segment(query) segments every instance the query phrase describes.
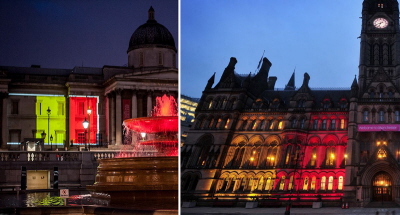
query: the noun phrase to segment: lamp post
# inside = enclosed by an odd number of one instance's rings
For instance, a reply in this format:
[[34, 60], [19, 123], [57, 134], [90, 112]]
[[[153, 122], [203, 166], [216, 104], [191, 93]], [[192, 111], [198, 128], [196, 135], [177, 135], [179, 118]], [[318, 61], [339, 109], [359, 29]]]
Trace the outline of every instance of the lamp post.
[[85, 130], [85, 136], [84, 134], [85, 138], [85, 149], [83, 150], [88, 151], [86, 137], [87, 129], [89, 125], [89, 123], [86, 119], [85, 117], [85, 120], [83, 122], [83, 126]]
[[[48, 106], [47, 112], [48, 116], [48, 131], [50, 134], [50, 118], [51, 110]], [[50, 138], [48, 135], [48, 142], [50, 142], [49, 138]]]
[[51, 135], [50, 137], [51, 149], [52, 151], [52, 146], [53, 136]]
[[[44, 143], [46, 136], [46, 134], [44, 130], [43, 131], [41, 134], [41, 136], [43, 140], [43, 145], [44, 147]], [[39, 145], [39, 149], [40, 151], [40, 147]]]
[[87, 110], [88, 117], [89, 121], [88, 119], [89, 124], [88, 131], [88, 136], [89, 148], [89, 152], [90, 150], [90, 116], [92, 112], [91, 108], [90, 110], [90, 105]]

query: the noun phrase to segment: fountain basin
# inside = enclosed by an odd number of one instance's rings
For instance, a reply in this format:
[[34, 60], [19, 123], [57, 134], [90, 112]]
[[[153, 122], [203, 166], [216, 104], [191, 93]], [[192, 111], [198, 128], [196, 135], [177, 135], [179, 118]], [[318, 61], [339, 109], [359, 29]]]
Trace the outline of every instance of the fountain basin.
[[97, 169], [97, 173], [94, 185], [89, 185], [86, 187], [91, 193], [94, 198], [105, 199], [110, 200], [110, 206], [117, 206], [133, 208], [138, 207], [142, 208], [161, 209], [178, 209], [178, 156], [167, 156], [165, 157], [135, 157], [123, 158], [103, 159], [99, 160], [99, 165]]

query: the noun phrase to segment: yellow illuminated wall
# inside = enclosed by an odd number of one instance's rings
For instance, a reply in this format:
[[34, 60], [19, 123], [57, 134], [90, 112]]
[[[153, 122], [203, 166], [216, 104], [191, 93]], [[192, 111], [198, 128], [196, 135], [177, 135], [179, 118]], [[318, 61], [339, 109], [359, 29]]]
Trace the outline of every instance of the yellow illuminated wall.
[[[46, 137], [44, 141], [46, 146], [52, 144], [54, 150], [56, 144], [58, 147], [63, 146], [67, 139], [66, 132], [66, 101], [65, 97], [61, 96], [36, 96], [36, 105], [35, 109], [36, 115], [36, 138], [42, 138], [42, 133], [44, 132], [46, 133]], [[51, 136], [53, 137], [53, 141], [49, 141]], [[50, 110], [50, 114], [48, 114], [48, 110]]]

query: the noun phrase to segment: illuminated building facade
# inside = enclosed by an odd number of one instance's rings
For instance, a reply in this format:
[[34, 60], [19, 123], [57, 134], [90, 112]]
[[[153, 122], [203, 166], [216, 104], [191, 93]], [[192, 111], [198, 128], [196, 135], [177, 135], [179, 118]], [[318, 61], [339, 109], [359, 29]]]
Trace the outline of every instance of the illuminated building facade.
[[193, 124], [195, 116], [195, 111], [197, 107], [199, 100], [198, 98], [193, 98], [183, 95], [181, 95], [180, 102], [180, 109], [181, 129], [181, 144], [183, 144], [185, 139], [186, 139], [188, 130], [190, 129]]
[[237, 59], [231, 58], [218, 83], [214, 85], [215, 74], [210, 78], [204, 90], [196, 111], [196, 119], [181, 150], [182, 186], [182, 201], [197, 200], [197, 204], [222, 204], [226, 206], [255, 201], [261, 206], [281, 205], [290, 200], [294, 204], [309, 205], [313, 202], [321, 202], [326, 205], [338, 205], [345, 202], [351, 205], [364, 206], [378, 202], [400, 202], [400, 140], [398, 125], [400, 121], [399, 89], [400, 85], [400, 43], [398, 2], [394, 0], [364, 0], [362, 7], [362, 21], [359, 75], [348, 89], [313, 89], [308, 86], [310, 77], [306, 72], [300, 89], [294, 86], [294, 75], [284, 89], [274, 89], [277, 77], [269, 76], [269, 70], [272, 64], [267, 58], [263, 59], [262, 66], [256, 75], [241, 76], [234, 71]]
[[[136, 29], [130, 39], [127, 52], [128, 58], [128, 66], [103, 66], [103, 68], [76, 67], [72, 69], [50, 69], [33, 66], [28, 68], [22, 67], [0, 66], [0, 120], [1, 126], [0, 141], [0, 148], [5, 149], [42, 150], [69, 147], [73, 145], [94, 145], [118, 147], [123, 144], [123, 130], [122, 123], [124, 119], [149, 116], [155, 103], [157, 96], [168, 95], [178, 98], [178, 85], [177, 52], [174, 39], [168, 29], [156, 21], [154, 9], [151, 7], [148, 12], [148, 21]], [[34, 143], [37, 145], [27, 144], [34, 139], [43, 139], [44, 144]], [[89, 123], [88, 129], [83, 127], [84, 120]]]

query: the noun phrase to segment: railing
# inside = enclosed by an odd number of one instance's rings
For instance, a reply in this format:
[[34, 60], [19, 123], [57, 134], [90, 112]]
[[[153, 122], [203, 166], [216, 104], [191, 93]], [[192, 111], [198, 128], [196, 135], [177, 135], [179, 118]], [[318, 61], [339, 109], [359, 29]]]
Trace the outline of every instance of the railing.
[[[32, 152], [28, 151], [2, 151], [0, 154], [0, 163], [3, 162], [80, 162], [84, 159], [85, 160], [90, 160], [95, 162], [99, 159], [106, 159], [113, 158], [121, 152], [115, 151], [86, 151], [61, 151], [57, 152], [53, 151], [36, 151]], [[121, 157], [130, 157], [134, 155], [133, 153], [129, 152], [124, 152], [126, 153], [121, 153]]]

